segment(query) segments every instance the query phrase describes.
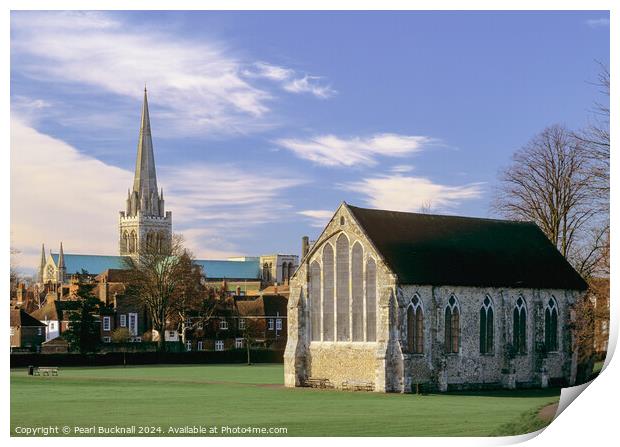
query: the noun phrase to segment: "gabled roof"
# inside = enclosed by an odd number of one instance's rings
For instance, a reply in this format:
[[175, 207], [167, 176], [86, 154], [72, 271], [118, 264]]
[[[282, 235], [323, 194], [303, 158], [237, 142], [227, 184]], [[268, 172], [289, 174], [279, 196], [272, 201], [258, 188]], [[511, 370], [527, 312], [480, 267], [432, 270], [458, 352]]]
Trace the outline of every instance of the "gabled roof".
[[258, 280], [260, 277], [259, 261], [238, 261], [216, 260], [195, 260], [194, 262], [202, 267], [204, 275], [209, 279], [251, 279]]
[[65, 301], [53, 300], [48, 300], [41, 308], [32, 312], [32, 316], [36, 319], [40, 321], [52, 320], [59, 321], [67, 320], [69, 315], [63, 315], [64, 310], [70, 312], [79, 309], [79, 302], [69, 300]]
[[464, 217], [422, 214], [360, 208], [346, 205], [402, 284], [536, 288], [550, 288], [586, 290], [587, 284], [534, 223]]
[[10, 327], [34, 327], [45, 326], [45, 325], [22, 309], [11, 309], [10, 314]]
[[275, 316], [279, 314], [281, 316], [286, 316], [287, 312], [287, 305], [288, 301], [284, 296], [278, 295], [264, 295], [255, 299], [241, 299], [236, 301], [238, 312], [240, 316]]

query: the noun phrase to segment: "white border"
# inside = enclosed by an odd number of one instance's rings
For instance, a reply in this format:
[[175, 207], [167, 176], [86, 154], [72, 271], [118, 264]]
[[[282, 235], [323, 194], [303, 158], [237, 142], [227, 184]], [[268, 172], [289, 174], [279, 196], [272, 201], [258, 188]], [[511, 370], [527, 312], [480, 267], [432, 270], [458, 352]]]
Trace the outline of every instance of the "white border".
[[[580, 1], [523, 0], [519, 1], [507, 0], [501, 2], [486, 0], [469, 1], [447, 0], [407, 2], [394, 0], [370, 1], [310, 0], [264, 0], [259, 3], [251, 0], [236, 0], [201, 2], [189, 0], [152, 0], [148, 2], [63, 0], [53, 2], [41, 0], [4, 1], [4, 11], [0, 23], [2, 34], [2, 84], [5, 88], [3, 98], [3, 118], [0, 125], [0, 134], [4, 139], [0, 180], [1, 184], [2, 210], [9, 210], [10, 165], [9, 161], [10, 131], [9, 121], [10, 101], [7, 88], [10, 84], [10, 10], [105, 9], [109, 10], [122, 9], [142, 10], [201, 9], [224, 10], [251, 9], [276, 10], [280, 9], [295, 10], [321, 9], [328, 10], [349, 10], [353, 9], [382, 10], [408, 9], [425, 10], [549, 10], [611, 10], [611, 59], [610, 70], [615, 80], [619, 71], [617, 52], [618, 27], [620, 23], [617, 2], [600, 0]], [[616, 439], [618, 422], [613, 406], [618, 393], [619, 361], [610, 358], [615, 349], [618, 333], [618, 305], [612, 300], [609, 351], [605, 370], [551, 425], [538, 436], [527, 435], [509, 438], [392, 438], [388, 441], [397, 445], [472, 445], [499, 445], [520, 442], [531, 439], [530, 444], [544, 446], [557, 443], [568, 445], [606, 445]], [[251, 440], [238, 440], [234, 438], [220, 438], [214, 441], [201, 438], [183, 438], [182, 443], [194, 445], [215, 442], [222, 444], [250, 442], [254, 445], [284, 445], [293, 442], [301, 446], [342, 442], [335, 438], [256, 438]], [[3, 272], [9, 271], [10, 221], [7, 215], [3, 220], [2, 257]], [[176, 442], [174, 438], [127, 439], [124, 443], [147, 442], [152, 445], [169, 445]], [[81, 438], [51, 438], [44, 441], [48, 445], [76, 445], [85, 443]], [[8, 437], [10, 406], [8, 399], [4, 399], [1, 421], [3, 434]], [[613, 147], [617, 145], [620, 122], [616, 117], [614, 106], [611, 118]], [[3, 395], [8, 396], [9, 370], [6, 350], [3, 369], [5, 389]], [[16, 445], [31, 445], [39, 440], [23, 438], [10, 438], [9, 443]], [[87, 442], [93, 445], [107, 445], [111, 440], [91, 437]], [[618, 89], [612, 89], [611, 104], [620, 105]], [[612, 156], [612, 185], [618, 173], [616, 158]], [[376, 438], [356, 438], [355, 442], [365, 445], [376, 442]], [[0, 327], [8, 327], [8, 312], [1, 312]], [[2, 275], [0, 290], [8, 291], [8, 275]], [[567, 389], [562, 395], [562, 404], [568, 394], [575, 394], [575, 390]], [[615, 227], [617, 213], [612, 206], [611, 221]], [[616, 295], [615, 281], [611, 281], [611, 297]], [[616, 259], [617, 250], [614, 244], [611, 255], [612, 259]]]

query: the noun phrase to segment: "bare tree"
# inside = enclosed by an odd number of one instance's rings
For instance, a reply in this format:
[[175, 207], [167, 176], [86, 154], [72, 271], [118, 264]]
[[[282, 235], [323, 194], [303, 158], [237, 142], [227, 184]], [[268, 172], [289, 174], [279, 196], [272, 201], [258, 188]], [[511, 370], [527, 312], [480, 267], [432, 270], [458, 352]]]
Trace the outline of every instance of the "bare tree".
[[216, 290], [207, 286], [204, 282], [204, 277], [199, 266], [194, 265], [192, 270], [189, 274], [187, 280], [180, 285], [177, 297], [172, 301], [171, 308], [184, 346], [186, 342], [187, 332], [202, 327], [211, 318], [215, 311], [219, 300], [223, 299], [223, 295], [219, 295]]
[[256, 342], [257, 338], [261, 337], [264, 333], [264, 321], [261, 321], [255, 317], [249, 316], [239, 318], [244, 320], [244, 327], [242, 330], [242, 335], [244, 342], [246, 350], [246, 357], [247, 365], [251, 365], [251, 349]]
[[593, 187], [597, 194], [602, 211], [609, 212], [610, 173], [610, 109], [609, 105], [610, 89], [610, 75], [609, 68], [603, 64], [599, 63], [601, 69], [599, 75], [597, 82], [594, 84], [600, 89], [600, 93], [606, 98], [606, 102], [602, 103], [597, 101], [594, 104], [594, 115], [591, 122], [585, 129], [575, 133], [575, 137], [586, 149], [586, 155], [591, 165]]
[[[582, 253], [583, 234], [591, 230], [597, 209], [592, 204], [593, 192], [587, 154], [584, 145], [567, 129], [559, 125], [555, 125], [544, 130], [514, 154], [512, 164], [500, 174], [500, 185], [493, 207], [499, 213], [509, 218], [535, 222], [564, 256], [571, 260], [576, 268], [591, 264], [590, 258], [596, 257], [602, 248], [602, 244], [598, 243], [590, 249], [591, 253], [584, 254], [581, 264], [574, 257]], [[593, 240], [601, 242], [600, 237]]]
[[10, 296], [12, 297], [16, 290], [19, 283], [21, 279], [18, 272], [17, 263], [15, 257], [20, 253], [20, 251], [12, 247], [10, 249]]
[[418, 212], [422, 214], [431, 214], [432, 212], [432, 201], [430, 200], [426, 200], [420, 205], [419, 210]]
[[139, 247], [136, 256], [124, 257], [125, 267], [128, 271], [128, 284], [127, 293], [133, 295], [145, 306], [151, 317], [153, 328], [159, 335], [159, 350], [165, 350], [165, 331], [167, 321], [173, 317], [175, 302], [186, 292], [194, 287], [193, 282], [197, 281], [196, 269], [191, 253], [184, 247], [182, 236], [175, 235], [170, 243], [163, 248], [152, 244], [145, 244]]

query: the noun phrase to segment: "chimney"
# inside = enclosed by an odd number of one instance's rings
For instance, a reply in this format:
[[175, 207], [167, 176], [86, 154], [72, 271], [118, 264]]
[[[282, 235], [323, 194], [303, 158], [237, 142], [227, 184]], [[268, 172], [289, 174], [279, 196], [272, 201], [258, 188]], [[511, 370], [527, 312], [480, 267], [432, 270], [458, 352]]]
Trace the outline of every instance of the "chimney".
[[301, 257], [304, 258], [307, 254], [309, 250], [309, 237], [307, 236], [303, 236], [302, 239], [302, 246]]

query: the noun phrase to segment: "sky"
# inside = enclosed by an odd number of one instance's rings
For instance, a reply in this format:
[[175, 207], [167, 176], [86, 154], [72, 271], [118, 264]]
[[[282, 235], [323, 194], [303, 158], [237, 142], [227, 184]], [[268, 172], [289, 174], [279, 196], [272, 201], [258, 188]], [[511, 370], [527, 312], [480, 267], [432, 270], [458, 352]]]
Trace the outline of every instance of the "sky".
[[197, 258], [225, 259], [230, 256], [299, 252], [303, 234], [316, 238], [342, 200], [357, 206], [415, 212], [429, 208], [433, 213], [495, 218], [490, 206], [500, 170], [511, 162], [511, 155], [545, 127], [558, 123], [577, 130], [592, 121], [594, 104], [605, 100], [595, 83], [602, 64], [609, 65], [609, 15], [604, 12], [290, 12], [116, 11], [64, 12], [12, 11], [11, 16], [11, 245], [19, 251], [15, 263], [25, 272], [37, 266], [42, 242], [56, 253], [61, 240], [66, 253], [118, 254], [118, 217], [133, 179], [143, 91], [147, 85], [158, 181], [173, 216], [173, 226]]

